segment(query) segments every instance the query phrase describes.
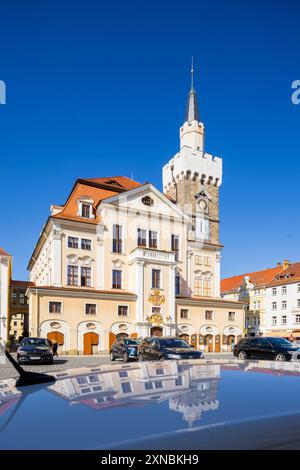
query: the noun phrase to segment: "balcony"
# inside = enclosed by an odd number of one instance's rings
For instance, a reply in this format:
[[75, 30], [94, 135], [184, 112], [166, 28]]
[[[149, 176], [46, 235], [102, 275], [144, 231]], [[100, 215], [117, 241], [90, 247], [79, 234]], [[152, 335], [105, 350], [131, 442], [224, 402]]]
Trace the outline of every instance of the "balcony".
[[170, 251], [165, 251], [154, 249], [140, 247], [136, 247], [129, 255], [129, 263], [132, 263], [136, 261], [152, 261], [156, 263], [163, 264], [167, 265], [176, 263], [175, 258], [175, 253]]

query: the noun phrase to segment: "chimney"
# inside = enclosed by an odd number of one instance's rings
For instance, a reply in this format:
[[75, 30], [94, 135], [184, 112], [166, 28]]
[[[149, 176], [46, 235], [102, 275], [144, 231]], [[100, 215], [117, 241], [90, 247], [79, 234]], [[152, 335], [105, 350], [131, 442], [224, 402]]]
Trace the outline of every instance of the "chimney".
[[290, 261], [285, 259], [285, 261], [284, 259], [282, 266], [283, 264], [283, 268], [284, 270], [287, 269], [290, 265]]
[[277, 262], [277, 267], [281, 267], [281, 262]]

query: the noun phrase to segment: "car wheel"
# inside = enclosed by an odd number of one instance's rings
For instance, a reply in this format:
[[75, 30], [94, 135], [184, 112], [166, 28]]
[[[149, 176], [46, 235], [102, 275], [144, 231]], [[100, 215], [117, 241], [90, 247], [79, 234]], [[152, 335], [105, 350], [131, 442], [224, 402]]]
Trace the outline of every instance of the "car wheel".
[[279, 362], [283, 362], [286, 361], [286, 358], [284, 354], [283, 353], [279, 353], [275, 355], [274, 360]]
[[111, 351], [110, 355], [110, 359], [111, 361], [115, 361], [115, 357], [113, 353]]
[[127, 363], [129, 359], [128, 354], [129, 353], [125, 352], [123, 354], [123, 362], [126, 363]]
[[247, 353], [244, 351], [240, 351], [238, 354], [238, 359], [243, 360], [247, 359]]

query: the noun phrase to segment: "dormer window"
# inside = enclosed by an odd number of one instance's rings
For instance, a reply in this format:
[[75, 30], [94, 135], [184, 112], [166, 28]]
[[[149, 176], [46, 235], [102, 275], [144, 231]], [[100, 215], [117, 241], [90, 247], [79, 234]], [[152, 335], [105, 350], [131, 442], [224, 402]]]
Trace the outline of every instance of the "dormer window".
[[82, 197], [77, 201], [78, 207], [77, 215], [80, 217], [87, 219], [95, 218], [94, 214], [93, 213], [93, 202], [94, 202], [91, 198], [87, 197]]

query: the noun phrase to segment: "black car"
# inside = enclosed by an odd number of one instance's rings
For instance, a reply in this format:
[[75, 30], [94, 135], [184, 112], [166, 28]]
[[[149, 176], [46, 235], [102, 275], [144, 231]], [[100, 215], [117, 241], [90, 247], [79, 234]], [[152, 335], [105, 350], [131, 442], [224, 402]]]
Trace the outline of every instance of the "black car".
[[185, 341], [179, 338], [175, 337], [148, 337], [143, 340], [139, 347], [138, 355], [140, 360], [162, 360], [169, 359], [173, 360], [180, 359], [203, 359], [203, 353], [196, 350], [192, 347]]
[[138, 357], [138, 349], [139, 341], [135, 339], [131, 338], [118, 338], [113, 344], [110, 350], [110, 356], [111, 362], [118, 358], [122, 358], [124, 362], [128, 362], [130, 360], [136, 360]]
[[253, 337], [251, 338], [243, 338], [235, 345], [233, 354], [240, 359], [246, 359], [250, 358], [270, 360], [281, 361], [289, 361], [292, 359], [300, 359], [300, 348], [284, 338], [276, 337]]
[[53, 364], [53, 354], [48, 340], [43, 338], [38, 338], [31, 337], [23, 339], [17, 351], [17, 357], [19, 364], [28, 363], [42, 363]]

